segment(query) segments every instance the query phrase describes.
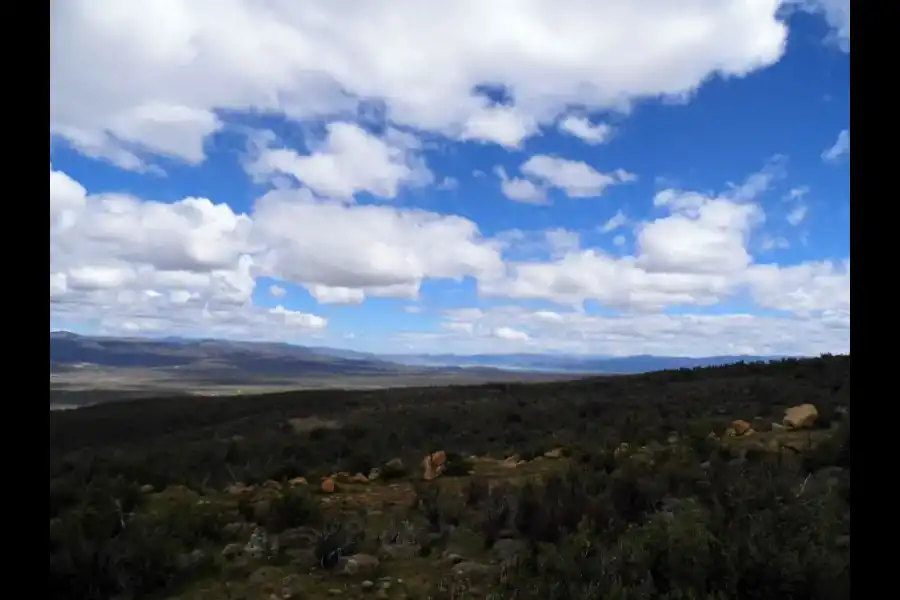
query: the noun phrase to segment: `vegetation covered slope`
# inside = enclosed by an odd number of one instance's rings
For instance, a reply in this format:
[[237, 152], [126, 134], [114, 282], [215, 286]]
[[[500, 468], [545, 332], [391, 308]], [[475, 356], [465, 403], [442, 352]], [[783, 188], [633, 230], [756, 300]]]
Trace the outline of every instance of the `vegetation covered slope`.
[[[818, 359], [676, 371], [560, 383], [345, 392], [304, 392], [233, 398], [165, 398], [104, 405], [50, 414], [50, 598], [170, 597], [201, 598], [302, 598], [306, 597], [612, 599], [665, 598], [849, 598], [849, 436], [850, 356], [826, 356]], [[817, 406], [818, 418], [801, 432], [781, 429], [785, 409], [807, 403]], [[423, 482], [422, 456], [440, 450], [443, 474]], [[739, 418], [752, 432], [732, 437]]]

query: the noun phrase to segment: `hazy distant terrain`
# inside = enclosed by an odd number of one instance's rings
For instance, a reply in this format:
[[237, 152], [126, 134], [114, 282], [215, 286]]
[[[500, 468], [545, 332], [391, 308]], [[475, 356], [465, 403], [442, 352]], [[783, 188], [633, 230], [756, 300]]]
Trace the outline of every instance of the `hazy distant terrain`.
[[302, 389], [377, 389], [400, 387], [571, 379], [575, 374], [517, 372], [485, 367], [464, 368], [451, 366], [432, 367], [399, 364], [371, 355], [320, 348], [311, 348], [281, 344], [236, 342], [221, 340], [198, 340], [88, 337], [64, 332], [50, 332], [50, 405], [58, 408], [150, 396], [160, 394], [224, 395]]
[[163, 392], [211, 395], [254, 393], [295, 389], [375, 389], [393, 387], [560, 380], [594, 374], [628, 374], [659, 370], [767, 360], [772, 357], [730, 356], [699, 358], [640, 356], [620, 358], [530, 354], [474, 355], [378, 355], [339, 349], [297, 346], [289, 344], [208, 340], [89, 337], [66, 332], [50, 332], [50, 375], [51, 405], [87, 404]]

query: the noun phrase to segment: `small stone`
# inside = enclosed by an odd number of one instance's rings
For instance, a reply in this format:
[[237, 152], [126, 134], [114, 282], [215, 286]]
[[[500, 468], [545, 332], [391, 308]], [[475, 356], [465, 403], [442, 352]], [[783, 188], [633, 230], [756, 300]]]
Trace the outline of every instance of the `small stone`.
[[361, 584], [361, 588], [365, 590], [368, 590], [374, 587], [376, 585], [370, 580], [364, 580]]
[[331, 596], [339, 596], [343, 593], [341, 589], [336, 588], [332, 588], [328, 590], [328, 594]]

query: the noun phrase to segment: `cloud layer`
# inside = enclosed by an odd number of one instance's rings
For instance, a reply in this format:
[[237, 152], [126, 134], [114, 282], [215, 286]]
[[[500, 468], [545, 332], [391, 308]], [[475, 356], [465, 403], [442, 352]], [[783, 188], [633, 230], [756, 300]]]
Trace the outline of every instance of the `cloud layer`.
[[[182, 197], [175, 202], [87, 187], [50, 156], [50, 324], [88, 326], [92, 331], [241, 337], [335, 344], [341, 323], [337, 304], [354, 311], [381, 297], [420, 319], [379, 338], [379, 350], [517, 350], [615, 354], [809, 353], [845, 349], [849, 346], [850, 254], [776, 265], [764, 253], [786, 247], [786, 240], [763, 228], [774, 221], [799, 231], [809, 219], [808, 189], [794, 188], [782, 214], [767, 208], [761, 200], [784, 175], [784, 160], [778, 157], [736, 186], [721, 180], [713, 190], [662, 182], [623, 210], [600, 212], [593, 208], [660, 175], [613, 163], [601, 168], [562, 150], [533, 151], [529, 141], [550, 134], [592, 153], [606, 151], [628, 132], [621, 124], [641, 101], [688, 100], [708, 80], [746, 77], [778, 63], [786, 49], [788, 8], [823, 16], [841, 47], [849, 52], [849, 3], [845, 0], [670, 0], [555, 2], [548, 0], [443, 3], [405, 0], [382, 3], [225, 0], [74, 0], [53, 4], [51, 20], [51, 140], [61, 140], [82, 155], [157, 180], [170, 168], [196, 169], [208, 161], [219, 133], [239, 131], [244, 141], [239, 164], [256, 188], [240, 211], [231, 197]], [[472, 148], [499, 159], [473, 165], [513, 211], [551, 211], [573, 203], [586, 208], [578, 232], [548, 221], [542, 229], [506, 225], [498, 231], [454, 208], [417, 208], [403, 195], [409, 191], [463, 194], [459, 180], [428, 163], [433, 147]], [[473, 289], [467, 308], [424, 302], [422, 288], [438, 281]], [[820, 157], [833, 166], [850, 152], [848, 127]], [[304, 130], [302, 145], [276, 131], [273, 120]], [[297, 288], [315, 299], [296, 309]]]
[[[391, 122], [462, 139], [482, 140], [514, 147], [573, 105], [626, 110], [632, 101], [655, 96], [685, 96], [711, 76], [742, 76], [778, 61], [783, 52], [788, 28], [777, 16], [781, 1], [734, 2], [730, 0], [613, 2], [482, 2], [473, 0], [445, 3], [406, 0], [361, 6], [347, 0], [316, 2], [217, 0], [138, 2], [134, 0], [74, 0], [54, 5], [51, 23], [51, 132], [64, 137], [87, 154], [107, 158], [123, 168], [145, 169], [147, 151], [196, 164], [205, 158], [204, 138], [223, 128], [222, 111], [260, 111], [307, 118], [354, 114], [373, 99]], [[485, 82], [500, 83], [512, 101], [498, 105], [478, 91]], [[569, 120], [569, 130], [597, 139], [598, 131]], [[347, 140], [339, 130], [335, 145]]]

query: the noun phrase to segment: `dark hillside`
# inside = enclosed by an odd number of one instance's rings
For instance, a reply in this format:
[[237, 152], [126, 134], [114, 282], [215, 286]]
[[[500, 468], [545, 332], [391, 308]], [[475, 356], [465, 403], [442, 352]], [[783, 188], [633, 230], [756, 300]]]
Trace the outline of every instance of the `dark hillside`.
[[[116, 593], [145, 597], [151, 592], [180, 590], [184, 598], [226, 597], [216, 582], [233, 581], [246, 597], [270, 598], [261, 581], [292, 580], [310, 599], [340, 588], [346, 597], [365, 596], [366, 578], [341, 578], [324, 554], [309, 564], [297, 555], [235, 560], [221, 556], [223, 522], [245, 522], [275, 534], [303, 524], [322, 532], [326, 523], [363, 521], [368, 537], [340, 551], [381, 556], [376, 577], [407, 579], [402, 597], [397, 584], [383, 597], [484, 598], [489, 588], [500, 598], [570, 599], [593, 598], [843, 598], [849, 591], [849, 355], [539, 384], [510, 384], [349, 392], [313, 391], [238, 397], [141, 399], [50, 413], [51, 598], [110, 597]], [[444, 541], [416, 542], [417, 558], [386, 560], [378, 537], [403, 520]], [[785, 430], [781, 424], [786, 408], [809, 403], [818, 408], [818, 419], [802, 431]], [[420, 484], [422, 456], [438, 450], [447, 452], [447, 473], [424, 487]], [[491, 547], [509, 535], [529, 551], [514, 565], [492, 557]], [[338, 493], [320, 498], [286, 484], [302, 476], [314, 492], [325, 475], [337, 482]], [[280, 521], [252, 512], [262, 503], [294, 502], [292, 516]], [[473, 564], [466, 575], [440, 557], [455, 552]], [[150, 519], [156, 535], [125, 524], [131, 519]], [[213, 517], [195, 514], [197, 502], [226, 511]], [[193, 494], [177, 517], [157, 502], [183, 502]], [[746, 421], [748, 433], [731, 438], [736, 420]], [[389, 460], [407, 465], [395, 473], [384, 466]], [[315, 548], [320, 551], [336, 539], [325, 535]], [[485, 496], [474, 487], [488, 484], [495, 491]], [[521, 487], [530, 472], [538, 479]]]

